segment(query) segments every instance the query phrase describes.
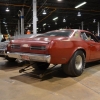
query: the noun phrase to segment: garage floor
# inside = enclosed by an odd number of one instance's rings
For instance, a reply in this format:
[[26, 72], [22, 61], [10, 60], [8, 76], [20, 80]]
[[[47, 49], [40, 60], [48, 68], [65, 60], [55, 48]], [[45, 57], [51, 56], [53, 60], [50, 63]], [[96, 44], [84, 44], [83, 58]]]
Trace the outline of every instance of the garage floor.
[[[21, 73], [17, 72], [25, 65], [23, 64], [19, 64], [16, 62], [9, 63], [6, 59], [5, 61], [4, 58], [0, 58], [0, 100], [100, 100], [100, 62], [96, 62], [87, 64], [84, 72], [81, 76], [77, 77], [69, 77], [63, 73], [59, 67], [60, 65], [55, 69], [57, 70], [53, 72], [48, 75], [47, 75], [42, 79], [39, 78], [34, 75], [31, 75], [31, 73]], [[37, 73], [39, 72], [33, 72], [33, 73]], [[31, 71], [32, 73], [32, 69]]]

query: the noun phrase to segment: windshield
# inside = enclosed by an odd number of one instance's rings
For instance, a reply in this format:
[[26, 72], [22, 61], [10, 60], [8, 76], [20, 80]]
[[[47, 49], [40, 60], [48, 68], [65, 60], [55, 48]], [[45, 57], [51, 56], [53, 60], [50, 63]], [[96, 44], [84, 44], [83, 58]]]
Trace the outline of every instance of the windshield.
[[72, 32], [72, 30], [68, 30], [64, 31], [52, 31], [42, 34], [44, 35], [37, 36], [40, 37], [53, 36], [58, 36], [69, 37], [69, 36]]

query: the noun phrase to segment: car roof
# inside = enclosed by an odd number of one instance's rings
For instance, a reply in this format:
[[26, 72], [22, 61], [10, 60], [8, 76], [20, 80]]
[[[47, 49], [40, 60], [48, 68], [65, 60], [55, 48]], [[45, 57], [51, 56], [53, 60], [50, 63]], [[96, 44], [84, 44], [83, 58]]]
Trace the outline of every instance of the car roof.
[[[73, 31], [77, 30], [76, 31], [84, 32], [83, 31], [91, 33], [92, 32], [86, 31], [88, 30], [76, 29], [59, 29], [61, 30], [57, 30], [47, 31], [50, 32], [58, 32], [70, 30]], [[47, 32], [46, 31], [46, 33], [47, 33]]]

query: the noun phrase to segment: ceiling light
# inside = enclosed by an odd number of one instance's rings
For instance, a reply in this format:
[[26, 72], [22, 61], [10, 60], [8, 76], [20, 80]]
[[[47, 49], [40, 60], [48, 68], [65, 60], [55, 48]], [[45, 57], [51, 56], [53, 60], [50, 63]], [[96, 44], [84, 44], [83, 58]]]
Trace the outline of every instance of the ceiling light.
[[29, 24], [29, 27], [31, 27], [31, 24]]
[[8, 24], [6, 22], [3, 24]]
[[3, 23], [5, 24], [4, 20]]
[[58, 17], [56, 17], [52, 19], [54, 20], [54, 21], [58, 19]]
[[77, 16], [81, 16], [81, 14], [82, 13], [78, 12]]
[[46, 26], [46, 23], [44, 23], [43, 26]]
[[63, 22], [66, 22], [66, 19], [64, 17]]
[[88, 27], [87, 30], [89, 30]]
[[25, 29], [27, 30], [29, 28], [26, 27]]
[[3, 25], [6, 27], [8, 25]]
[[93, 23], [96, 23], [96, 19], [93, 19]]
[[55, 22], [55, 25], [57, 25], [57, 22]]
[[50, 25], [47, 26], [50, 28]]
[[45, 15], [47, 14], [45, 9], [44, 9], [42, 14]]
[[38, 22], [38, 18], [37, 16], [37, 20]]
[[7, 9], [4, 11], [9, 12], [10, 11], [9, 8], [5, 8]]
[[77, 8], [78, 8], [86, 4], [88, 2], [84, 2], [80, 4], [76, 6], [74, 7]]
[[63, 1], [61, 0], [56, 0], [59, 1]]

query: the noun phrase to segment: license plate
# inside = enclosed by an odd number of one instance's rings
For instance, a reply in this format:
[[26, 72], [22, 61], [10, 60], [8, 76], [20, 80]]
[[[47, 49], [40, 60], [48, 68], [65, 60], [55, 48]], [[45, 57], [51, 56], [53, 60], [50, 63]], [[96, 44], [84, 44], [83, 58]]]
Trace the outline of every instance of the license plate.
[[21, 58], [25, 60], [30, 60], [29, 56], [23, 55], [21, 55]]

